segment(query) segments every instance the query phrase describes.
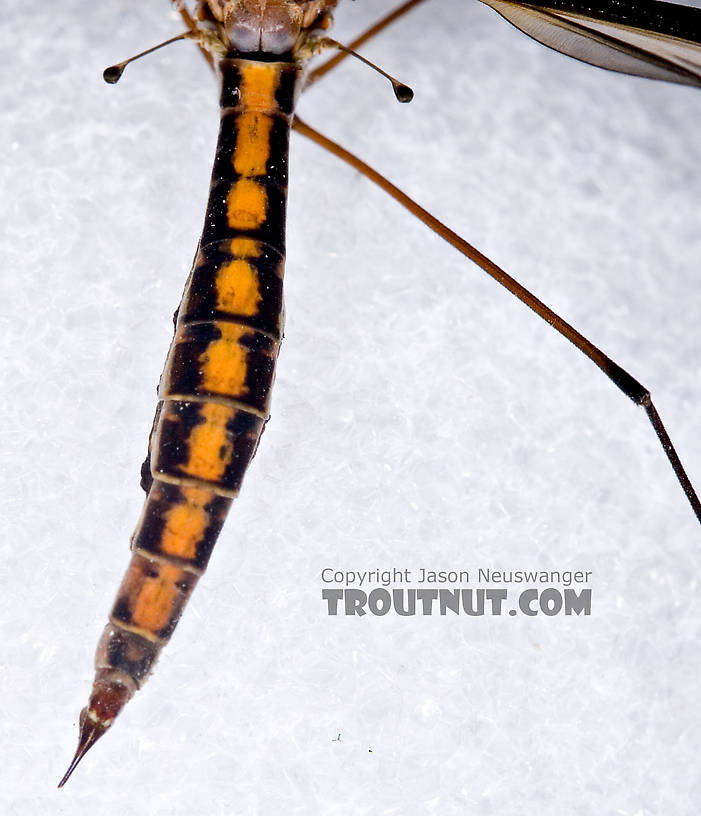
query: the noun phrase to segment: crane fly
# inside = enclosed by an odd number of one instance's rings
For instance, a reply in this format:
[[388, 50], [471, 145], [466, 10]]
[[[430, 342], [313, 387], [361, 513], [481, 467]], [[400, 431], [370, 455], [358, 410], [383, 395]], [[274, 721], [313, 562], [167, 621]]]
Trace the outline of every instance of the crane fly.
[[[204, 314], [215, 307], [204, 296], [187, 289], [159, 394], [164, 402], [156, 419], [150, 463], [143, 476], [150, 503], [141, 521], [132, 568], [123, 584], [98, 653], [98, 675], [89, 706], [82, 713], [80, 746], [62, 785], [90, 746], [106, 731], [127, 700], [146, 679], [162, 645], [167, 642], [196, 581], [203, 569], [230, 502], [237, 494], [245, 465], [255, 452], [268, 411], [268, 393], [281, 332], [279, 294], [264, 321], [257, 307], [242, 306], [240, 293], [231, 296], [239, 312], [218, 306], [214, 340], [211, 335], [213, 318]], [[576, 57], [622, 71], [692, 85], [701, 85], [698, 55], [701, 12], [678, 11], [681, 28], [675, 26], [670, 10], [652, 3], [653, 17], [622, 18], [603, 5], [583, 17], [583, 6], [567, 2], [532, 5], [500, 1], [489, 4], [529, 34]], [[281, 70], [269, 54], [288, 55], [297, 35], [289, 35], [280, 47], [278, 28], [261, 29], [266, 59], [252, 59], [255, 25], [233, 25], [226, 15], [227, 3], [202, 4], [201, 11], [209, 27], [198, 27], [198, 44], [215, 60], [227, 78], [224, 88], [226, 115], [244, 118], [262, 96], [267, 106], [280, 103], [283, 117], [292, 117], [296, 59]], [[284, 235], [279, 245], [267, 234], [280, 226], [285, 216], [271, 214], [252, 191], [238, 189], [252, 178], [274, 175], [270, 164], [265, 172], [240, 170], [230, 134], [216, 161], [237, 167], [234, 177], [212, 182], [226, 188], [211, 199], [193, 280], [200, 270], [220, 270], [274, 256], [279, 267], [284, 255]], [[203, 511], [206, 519], [193, 556], [178, 551], [173, 561], [164, 546], [163, 530], [173, 527], [164, 515], [188, 507], [188, 530]], [[289, 11], [302, 30], [328, 29], [335, 2], [285, 3], [276, 4], [275, 12]], [[625, 372], [615, 367], [612, 378], [655, 419], [641, 389]], [[274, 143], [259, 135], [260, 120], [248, 127], [257, 146], [244, 155], [243, 165], [256, 165], [260, 145], [265, 142], [264, 164], [269, 161], [268, 149]], [[246, 340], [247, 360], [233, 376], [231, 361], [220, 362], [253, 331], [255, 338]], [[164, 602], [149, 581], [173, 584], [172, 598]], [[698, 501], [689, 482], [679, 480], [698, 514]], [[224, 470], [216, 472], [210, 449], [218, 449]], [[247, 218], [257, 200], [261, 218], [253, 224]], [[193, 440], [200, 432], [217, 437], [200, 443]], [[272, 277], [260, 285], [268, 292], [276, 288]], [[158, 516], [159, 530], [143, 531]], [[216, 246], [217, 258], [211, 259], [204, 250]], [[285, 182], [284, 173], [274, 183], [281, 189]], [[232, 57], [232, 41], [240, 44]], [[306, 61], [312, 49], [298, 58]], [[244, 132], [239, 123], [232, 132]], [[251, 319], [240, 323], [243, 313]]]

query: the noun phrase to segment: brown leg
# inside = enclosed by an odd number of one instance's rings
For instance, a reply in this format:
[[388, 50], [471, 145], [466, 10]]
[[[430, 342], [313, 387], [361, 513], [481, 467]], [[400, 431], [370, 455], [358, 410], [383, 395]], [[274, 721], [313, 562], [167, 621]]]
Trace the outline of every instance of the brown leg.
[[312, 128], [297, 117], [294, 124], [294, 128], [360, 172], [386, 192], [393, 198], [510, 292], [574, 345], [600, 368], [605, 375], [631, 400], [644, 408], [668, 459], [697, 519], [701, 522], [701, 502], [685, 470], [645, 387], [533, 294], [478, 250], [450, 229], [376, 171], [353, 154]]
[[[171, 0], [176, 9], [180, 14], [184, 22], [190, 31], [195, 29], [197, 24], [195, 18], [190, 14], [185, 0]], [[202, 54], [212, 70], [214, 66], [212, 57], [202, 46], [198, 46]]]

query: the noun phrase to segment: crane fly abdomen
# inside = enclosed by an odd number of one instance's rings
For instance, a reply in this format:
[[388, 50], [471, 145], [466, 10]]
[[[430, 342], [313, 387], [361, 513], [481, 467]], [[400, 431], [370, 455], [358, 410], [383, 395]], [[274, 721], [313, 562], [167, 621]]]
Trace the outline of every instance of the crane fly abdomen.
[[203, 233], [177, 316], [175, 332], [159, 387], [159, 406], [150, 444], [150, 481], [144, 507], [131, 543], [133, 554], [96, 652], [96, 675], [89, 704], [82, 714], [79, 749], [64, 782], [83, 754], [110, 725], [124, 705], [147, 678], [163, 646], [167, 643], [207, 562], [230, 507], [258, 445], [267, 418], [276, 362], [282, 337], [287, 169], [290, 127], [302, 71], [296, 62], [272, 62], [226, 57], [218, 65], [221, 82], [221, 123]]

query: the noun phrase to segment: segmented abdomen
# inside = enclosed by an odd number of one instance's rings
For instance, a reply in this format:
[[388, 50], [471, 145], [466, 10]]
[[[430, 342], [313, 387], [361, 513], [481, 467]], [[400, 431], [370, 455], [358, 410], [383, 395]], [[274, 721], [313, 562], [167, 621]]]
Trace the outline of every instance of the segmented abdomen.
[[159, 652], [172, 633], [197, 580], [204, 571], [229, 508], [255, 452], [268, 415], [270, 394], [282, 333], [282, 291], [289, 132], [300, 72], [295, 64], [226, 59], [220, 62], [222, 119], [203, 234], [177, 316], [176, 329], [159, 387], [159, 408], [150, 443], [150, 475], [146, 475], [147, 499], [132, 541], [133, 554], [96, 654], [97, 675], [87, 716], [108, 723], [147, 676]]

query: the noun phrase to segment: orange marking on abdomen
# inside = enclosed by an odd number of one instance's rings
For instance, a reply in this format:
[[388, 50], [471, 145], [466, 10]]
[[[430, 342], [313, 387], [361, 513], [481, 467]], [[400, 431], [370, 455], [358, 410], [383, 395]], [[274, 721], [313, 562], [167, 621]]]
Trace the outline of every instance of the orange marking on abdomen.
[[184, 504], [173, 505], [167, 512], [165, 516], [165, 524], [162, 535], [160, 549], [162, 553], [192, 560], [197, 556], [197, 545], [203, 541], [211, 519], [204, 508], [216, 495], [210, 491], [191, 487], [182, 487], [182, 493], [186, 500]]
[[267, 193], [265, 187], [255, 181], [244, 177], [235, 182], [231, 187], [227, 196], [227, 223], [230, 228], [244, 231], [256, 229], [263, 225], [267, 216]]
[[241, 63], [240, 70], [240, 106], [248, 111], [273, 113], [279, 110], [279, 106], [275, 98], [275, 93], [279, 85], [280, 69], [274, 64], [268, 64], [257, 62]]
[[208, 481], [216, 482], [221, 480], [231, 460], [234, 448], [231, 436], [227, 429], [227, 424], [235, 415], [237, 409], [214, 403], [203, 403], [200, 414], [204, 421], [192, 429], [188, 439], [189, 456], [187, 462], [178, 467], [184, 473]]
[[181, 569], [172, 565], [159, 564], [158, 573], [154, 578], [146, 578], [134, 603], [132, 614], [132, 623], [154, 633], [164, 628], [170, 620], [178, 594], [177, 582], [182, 580], [184, 573]]
[[243, 336], [251, 331], [248, 327], [222, 322], [216, 324], [221, 333], [220, 338], [211, 342], [199, 358], [201, 369], [201, 379], [202, 387], [208, 391], [233, 397], [245, 395], [249, 390], [245, 385], [247, 371], [247, 352], [240, 342]]
[[234, 256], [241, 258], [255, 258], [260, 257], [262, 251], [260, 242], [254, 239], [242, 237], [232, 238], [229, 244], [229, 253]]
[[232, 157], [232, 161], [235, 172], [244, 177], [264, 176], [267, 171], [267, 165], [270, 155], [270, 136], [273, 120], [269, 115], [253, 112], [239, 114], [236, 121], [236, 129], [237, 133], [235, 149]]
[[217, 272], [216, 281], [217, 303], [217, 309], [233, 315], [252, 316], [256, 315], [262, 298], [259, 288], [258, 275], [256, 269], [243, 259], [236, 259], [223, 265]]

